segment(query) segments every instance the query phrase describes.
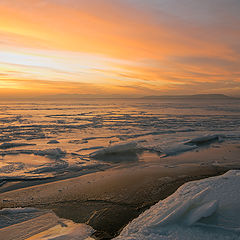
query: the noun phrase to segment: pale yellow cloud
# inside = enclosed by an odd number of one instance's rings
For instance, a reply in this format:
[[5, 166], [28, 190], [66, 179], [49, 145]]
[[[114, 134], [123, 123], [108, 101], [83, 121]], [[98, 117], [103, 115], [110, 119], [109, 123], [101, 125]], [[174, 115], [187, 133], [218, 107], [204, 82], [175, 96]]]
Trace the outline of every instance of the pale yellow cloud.
[[[37, 93], [39, 88], [39, 94], [46, 93], [65, 92], [93, 93], [97, 91], [111, 94], [111, 92], [122, 94], [125, 92], [130, 94], [175, 93], [179, 90], [179, 94], [189, 92], [193, 93], [204, 92], [208, 82], [207, 92], [223, 91], [236, 93], [239, 85], [240, 44], [239, 18], [233, 16], [227, 11], [234, 11], [225, 5], [224, 13], [227, 18], [225, 24], [221, 21], [222, 15], [218, 15], [211, 9], [215, 6], [210, 3], [211, 17], [200, 8], [202, 16], [196, 13], [198, 9], [194, 9], [194, 5], [189, 6], [196, 15], [192, 13], [187, 17], [186, 9], [177, 8], [179, 3], [175, 1], [169, 1], [169, 6], [151, 0], [147, 3], [140, 0], [137, 5], [134, 1], [125, 0], [119, 1], [96, 0], [90, 1], [58, 0], [0, 0], [0, 63], [1, 83], [0, 92], [8, 93], [10, 89]], [[60, 85], [53, 88], [56, 82]], [[171, 6], [177, 6], [174, 11]], [[229, 82], [234, 83], [229, 88]]]

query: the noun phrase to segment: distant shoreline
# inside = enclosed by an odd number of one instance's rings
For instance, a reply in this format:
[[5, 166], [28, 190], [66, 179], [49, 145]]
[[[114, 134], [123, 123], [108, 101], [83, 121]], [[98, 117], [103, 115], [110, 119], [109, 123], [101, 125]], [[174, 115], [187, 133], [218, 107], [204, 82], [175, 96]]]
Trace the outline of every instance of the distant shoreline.
[[206, 100], [204, 99], [211, 100], [240, 100], [240, 97], [233, 96], [229, 96], [224, 94], [206, 94], [184, 95], [160, 95], [144, 96], [140, 97], [120, 96], [102, 96], [74, 94], [64, 94], [62, 95], [60, 94], [58, 95], [41, 96], [37, 97], [18, 97], [14, 98], [0, 97], [0, 101], [14, 102], [15, 101], [33, 101], [31, 100], [40, 101], [50, 101], [71, 100], [115, 100], [113, 99], [120, 100], [139, 100], [164, 99], [168, 100], [181, 99], [186, 100], [184, 99]]
[[174, 95], [156, 96], [146, 96], [142, 98], [144, 99], [240, 99], [240, 98], [236, 97], [229, 96], [222, 94], [196, 94], [194, 95]]

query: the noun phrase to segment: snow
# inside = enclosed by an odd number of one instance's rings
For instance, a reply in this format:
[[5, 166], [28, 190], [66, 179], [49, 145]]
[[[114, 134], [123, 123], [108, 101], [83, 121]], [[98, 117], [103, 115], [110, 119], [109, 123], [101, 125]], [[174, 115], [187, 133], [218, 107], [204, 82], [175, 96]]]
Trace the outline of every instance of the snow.
[[213, 200], [193, 209], [194, 210], [190, 211], [184, 222], [187, 226], [190, 226], [197, 222], [199, 220], [204, 217], [208, 217], [212, 215], [216, 210], [217, 212], [218, 204], [218, 200]]
[[193, 239], [200, 240], [209, 240], [216, 239], [220, 240], [231, 239], [240, 239], [240, 207], [239, 203], [240, 195], [239, 189], [240, 185], [240, 170], [232, 170], [223, 175], [187, 183], [180, 187], [175, 193], [164, 200], [160, 201], [131, 222], [123, 230], [116, 240], [125, 240], [129, 239], [134, 240], [153, 240], [157, 239], [166, 240], [176, 239], [181, 240]]

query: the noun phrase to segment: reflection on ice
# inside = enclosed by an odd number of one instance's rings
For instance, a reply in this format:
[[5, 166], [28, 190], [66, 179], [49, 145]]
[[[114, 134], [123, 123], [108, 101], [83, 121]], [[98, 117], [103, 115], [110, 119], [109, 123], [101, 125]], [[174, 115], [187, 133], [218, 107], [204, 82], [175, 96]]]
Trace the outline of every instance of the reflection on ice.
[[80, 101], [79, 100], [68, 102], [54, 102], [17, 103], [13, 102], [0, 104], [0, 151], [1, 161], [0, 176], [30, 176], [50, 173], [55, 176], [75, 171], [75, 172], [89, 169], [107, 163], [110, 167], [123, 162], [138, 161], [141, 151], [149, 151], [157, 153], [161, 156], [169, 156], [196, 149], [205, 144], [209, 144], [213, 141], [221, 141], [223, 134], [226, 141], [240, 141], [240, 132], [239, 101], [234, 100], [210, 102], [206, 106], [206, 101], [202, 100], [192, 103], [183, 99], [176, 101], [172, 100], [136, 99], [125, 101], [113, 99], [99, 100]]

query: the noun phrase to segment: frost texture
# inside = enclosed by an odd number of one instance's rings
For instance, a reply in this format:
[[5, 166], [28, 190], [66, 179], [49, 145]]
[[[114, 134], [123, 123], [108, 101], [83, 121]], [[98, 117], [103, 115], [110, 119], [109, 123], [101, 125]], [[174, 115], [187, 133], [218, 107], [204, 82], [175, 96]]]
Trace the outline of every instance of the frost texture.
[[157, 239], [166, 240], [174, 239], [183, 240], [190, 239], [203, 240], [220, 239], [218, 240], [233, 239], [240, 239], [240, 207], [239, 203], [240, 195], [239, 189], [240, 185], [240, 170], [232, 170], [223, 175], [187, 183], [178, 189], [175, 193], [164, 200], [159, 202], [130, 223], [124, 228], [120, 235], [114, 239], [121, 240], [125, 240], [129, 239], [134, 240], [153, 240]]

